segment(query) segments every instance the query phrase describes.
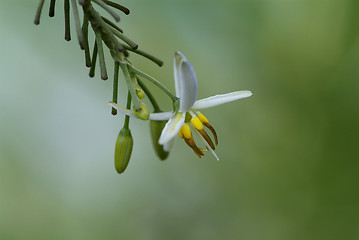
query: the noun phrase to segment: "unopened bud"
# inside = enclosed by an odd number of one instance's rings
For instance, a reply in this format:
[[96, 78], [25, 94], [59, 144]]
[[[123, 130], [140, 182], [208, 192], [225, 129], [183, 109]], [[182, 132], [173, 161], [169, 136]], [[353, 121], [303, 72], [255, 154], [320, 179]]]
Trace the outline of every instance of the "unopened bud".
[[168, 121], [164, 120], [162, 121], [150, 121], [150, 127], [152, 139], [153, 146], [157, 155], [161, 160], [165, 160], [168, 157], [169, 153], [170, 152], [165, 151], [162, 144], [161, 146], [158, 142], [159, 139], [161, 134], [164, 127], [167, 122]]
[[122, 128], [120, 132], [117, 139], [115, 147], [115, 152], [114, 156], [115, 160], [115, 167], [116, 171], [120, 174], [125, 171], [131, 157], [132, 150], [133, 146], [133, 139], [130, 130], [126, 128]]
[[144, 92], [140, 89], [136, 89], [136, 93], [139, 99], [143, 99], [145, 96]]
[[134, 112], [136, 116], [140, 119], [144, 120], [148, 120], [149, 118], [150, 113], [146, 105], [142, 103], [140, 103], [141, 110], [137, 111], [136, 110], [135, 108], [134, 111]]

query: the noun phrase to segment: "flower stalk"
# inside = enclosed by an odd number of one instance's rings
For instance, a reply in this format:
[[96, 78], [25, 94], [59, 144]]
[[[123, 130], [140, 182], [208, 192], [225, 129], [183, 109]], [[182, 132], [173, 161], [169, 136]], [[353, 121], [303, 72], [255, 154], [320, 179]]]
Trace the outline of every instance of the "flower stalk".
[[137, 69], [133, 66], [131, 64], [127, 64], [130, 71], [136, 74], [145, 78], [154, 84], [158, 87], [166, 94], [171, 98], [174, 103], [178, 98], [166, 87], [160, 82], [149, 75]]

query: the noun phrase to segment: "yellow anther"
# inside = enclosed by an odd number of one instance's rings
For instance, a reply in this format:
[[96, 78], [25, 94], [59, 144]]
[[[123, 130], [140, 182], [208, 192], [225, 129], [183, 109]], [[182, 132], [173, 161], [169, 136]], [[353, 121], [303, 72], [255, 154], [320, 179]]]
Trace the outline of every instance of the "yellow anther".
[[186, 123], [181, 129], [180, 131], [183, 136], [187, 139], [188, 139], [192, 138], [192, 134], [191, 133], [190, 128]]
[[182, 132], [182, 131], [181, 129], [178, 133], [178, 134], [183, 140], [184, 136]]
[[202, 123], [208, 123], [209, 122], [207, 118], [201, 113], [198, 115], [198, 117]]
[[197, 130], [201, 130], [203, 129], [203, 125], [199, 118], [197, 117], [195, 117], [191, 119], [191, 122]]

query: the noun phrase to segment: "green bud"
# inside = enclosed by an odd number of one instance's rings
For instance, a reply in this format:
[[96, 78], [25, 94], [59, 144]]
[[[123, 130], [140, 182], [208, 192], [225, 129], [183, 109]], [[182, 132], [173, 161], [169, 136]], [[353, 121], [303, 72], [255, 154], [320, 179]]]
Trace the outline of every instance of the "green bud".
[[162, 131], [165, 126], [165, 124], [168, 122], [165, 120], [161, 121], [150, 121], [150, 127], [152, 139], [153, 146], [157, 155], [161, 160], [165, 160], [168, 157], [169, 153], [163, 149], [163, 145], [160, 145], [158, 142], [159, 139]]
[[136, 93], [139, 99], [143, 99], [145, 96], [144, 92], [140, 89], [136, 89]]
[[126, 168], [129, 162], [131, 156], [133, 145], [133, 140], [130, 129], [124, 128], [119, 132], [115, 147], [115, 152], [114, 156], [115, 160], [115, 167], [116, 171], [120, 174], [125, 171]]
[[150, 113], [146, 105], [142, 103], [140, 103], [141, 109], [142, 110], [136, 111], [135, 107], [134, 109], [134, 112], [137, 117], [143, 120], [148, 120], [149, 118]]

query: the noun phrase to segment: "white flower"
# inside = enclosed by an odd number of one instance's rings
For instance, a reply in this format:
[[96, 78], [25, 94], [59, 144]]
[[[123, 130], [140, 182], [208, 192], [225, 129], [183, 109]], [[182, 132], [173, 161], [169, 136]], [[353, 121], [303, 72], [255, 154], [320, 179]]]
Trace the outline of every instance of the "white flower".
[[[187, 143], [199, 157], [204, 156], [203, 152], [209, 150], [213, 153], [217, 160], [219, 160], [218, 156], [214, 153], [215, 147], [218, 144], [216, 132], [203, 114], [198, 111], [200, 109], [204, 109], [251, 96], [252, 95], [251, 91], [237, 91], [221, 95], [217, 95], [203, 99], [197, 101], [197, 79], [193, 67], [182, 53], [176, 51], [174, 61], [174, 72], [176, 95], [179, 99], [179, 108], [172, 112], [167, 112], [150, 114], [149, 120], [165, 120], [169, 119], [162, 132], [159, 140], [159, 144], [164, 145], [164, 150], [169, 151], [177, 134]], [[189, 125], [191, 125], [193, 130], [203, 141], [206, 146], [206, 149], [201, 149], [197, 147], [194, 141]], [[130, 110], [125, 109], [114, 103], [109, 104], [128, 115], [136, 117]], [[203, 126], [206, 126], [212, 133], [215, 140], [215, 145], [205, 131]]]

